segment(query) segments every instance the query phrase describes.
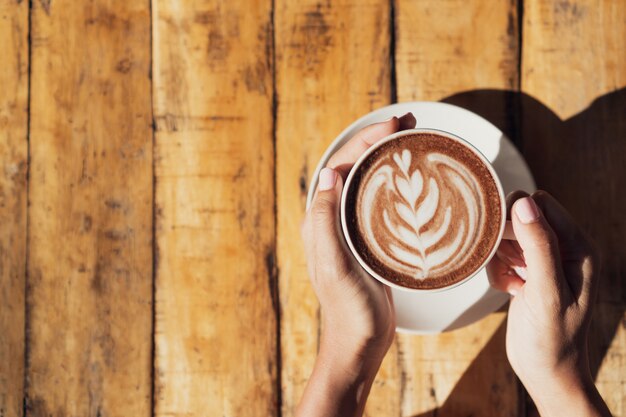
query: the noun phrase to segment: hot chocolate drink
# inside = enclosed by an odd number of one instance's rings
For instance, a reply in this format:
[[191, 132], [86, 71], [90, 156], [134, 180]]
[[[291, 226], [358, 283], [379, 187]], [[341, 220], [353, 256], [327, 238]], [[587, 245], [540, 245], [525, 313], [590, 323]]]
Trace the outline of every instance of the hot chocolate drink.
[[487, 260], [498, 240], [502, 224], [502, 202], [498, 186], [486, 164], [475, 151], [458, 141], [446, 136], [428, 132], [414, 132], [388, 141], [375, 149], [355, 168], [344, 198], [344, 226], [350, 242], [360, 261], [381, 277], [400, 286], [418, 289], [437, 289], [455, 284], [474, 274]]

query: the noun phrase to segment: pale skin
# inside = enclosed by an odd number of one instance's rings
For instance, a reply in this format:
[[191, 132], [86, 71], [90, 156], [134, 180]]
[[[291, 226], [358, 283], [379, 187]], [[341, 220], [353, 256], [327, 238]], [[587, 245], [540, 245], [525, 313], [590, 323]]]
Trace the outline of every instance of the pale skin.
[[[530, 195], [517, 191], [507, 197], [508, 216], [512, 222], [517, 241], [503, 241], [488, 267], [491, 283], [495, 288], [512, 294], [507, 322], [506, 351], [512, 367], [533, 399], [541, 416], [611, 416], [595, 386], [588, 366], [587, 337], [591, 313], [598, 285], [597, 257], [588, 237], [581, 231], [564, 208], [550, 195], [541, 191]], [[410, 114], [366, 127], [356, 135], [334, 155], [320, 175], [317, 193], [303, 223], [302, 230], [309, 275], [322, 309], [322, 335], [317, 360], [296, 413], [298, 417], [361, 416], [375, 376], [395, 334], [395, 317], [392, 297], [388, 288], [367, 275], [354, 261], [343, 240], [338, 222], [338, 210], [342, 186], [352, 166], [361, 154], [380, 139], [396, 131], [415, 127], [415, 118]]]

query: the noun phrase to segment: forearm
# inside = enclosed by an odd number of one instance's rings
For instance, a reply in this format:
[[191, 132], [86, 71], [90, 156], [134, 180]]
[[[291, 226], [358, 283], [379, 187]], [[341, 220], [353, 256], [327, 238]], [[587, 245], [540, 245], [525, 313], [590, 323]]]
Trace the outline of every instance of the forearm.
[[361, 416], [372, 384], [382, 359], [382, 355], [373, 355], [364, 359], [363, 352], [343, 352], [331, 343], [322, 341], [314, 369], [296, 413], [296, 417], [332, 417], [336, 416], [347, 417]]

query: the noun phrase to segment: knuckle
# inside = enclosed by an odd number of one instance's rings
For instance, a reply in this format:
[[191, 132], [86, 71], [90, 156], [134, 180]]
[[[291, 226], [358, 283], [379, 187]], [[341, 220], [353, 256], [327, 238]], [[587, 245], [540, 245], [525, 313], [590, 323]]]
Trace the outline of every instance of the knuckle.
[[554, 253], [558, 253], [559, 249], [559, 244], [558, 239], [556, 235], [552, 230], [548, 229], [544, 229], [535, 235], [535, 238], [526, 243], [526, 247], [538, 250], [551, 252]]
[[588, 261], [590, 265], [596, 267], [602, 262], [602, 254], [596, 242], [585, 233], [581, 231], [573, 234], [569, 241], [572, 242], [569, 249], [582, 260]]
[[337, 284], [341, 281], [335, 278], [340, 277], [342, 273], [341, 269], [336, 262], [328, 262], [318, 258], [318, 259], [313, 260], [312, 271], [310, 275], [311, 279], [316, 284], [317, 288], [323, 291], [325, 290], [329, 291], [337, 288]]
[[551, 196], [547, 191], [543, 190], [540, 189], [532, 193], [531, 197], [534, 199], [536, 198], [539, 199], [544, 199]]
[[591, 259], [592, 265], [597, 266], [601, 264], [603, 259], [602, 252], [598, 246], [593, 243], [589, 246], [589, 255]]
[[324, 221], [327, 221], [328, 218], [334, 215], [335, 208], [333, 202], [322, 198], [320, 198], [315, 204], [313, 208], [311, 213], [313, 221], [317, 223]]
[[547, 229], [545, 232], [543, 241], [544, 241], [545, 246], [551, 249], [558, 249], [559, 247], [559, 242], [557, 237], [555, 233], [552, 229]]
[[589, 254], [583, 257], [581, 261], [581, 268], [584, 276], [589, 277], [593, 276], [598, 271], [600, 263], [599, 262], [598, 255], [593, 253], [589, 253]]
[[594, 240], [590, 239], [585, 239], [584, 241], [586, 245], [587, 253], [587, 254], [590, 258], [594, 265], [595, 264], [600, 264], [602, 260], [602, 253], [598, 245]]
[[336, 272], [334, 267], [335, 266], [328, 262], [321, 262], [316, 265], [316, 278], [323, 277], [330, 277], [335, 276]]

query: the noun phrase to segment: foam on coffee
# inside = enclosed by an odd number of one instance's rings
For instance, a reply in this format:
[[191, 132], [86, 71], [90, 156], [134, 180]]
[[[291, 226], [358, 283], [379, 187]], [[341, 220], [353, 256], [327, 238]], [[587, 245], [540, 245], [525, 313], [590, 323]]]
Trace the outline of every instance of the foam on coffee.
[[451, 285], [474, 273], [487, 259], [498, 238], [502, 207], [497, 186], [488, 168], [473, 151], [451, 138], [431, 133], [415, 133], [388, 141], [376, 149], [364, 160], [353, 175], [352, 183], [346, 197], [346, 219], [351, 241], [363, 261], [380, 276], [399, 285], [411, 288], [428, 289], [439, 288]]

